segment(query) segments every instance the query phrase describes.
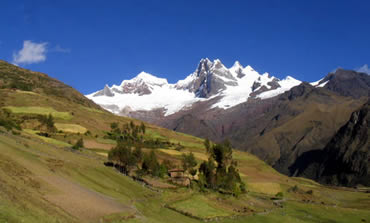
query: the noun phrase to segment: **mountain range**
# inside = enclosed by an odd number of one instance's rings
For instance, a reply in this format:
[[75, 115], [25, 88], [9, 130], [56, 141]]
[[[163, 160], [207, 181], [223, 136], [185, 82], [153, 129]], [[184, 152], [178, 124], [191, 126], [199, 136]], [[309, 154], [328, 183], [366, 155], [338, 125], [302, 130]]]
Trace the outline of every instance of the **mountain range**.
[[[226, 68], [218, 58], [212, 62], [207, 58], [201, 60], [196, 70], [184, 79], [174, 84], [169, 84], [166, 79], [157, 77], [151, 74], [144, 72], [139, 73], [136, 77], [130, 80], [125, 80], [119, 85], [114, 85], [110, 87], [107, 84], [103, 89], [86, 96], [93, 100], [108, 110], [116, 114], [129, 115], [129, 111], [143, 111], [162, 110], [163, 116], [168, 116], [191, 107], [194, 103], [212, 100], [213, 102], [209, 109], [216, 108], [228, 109], [246, 101], [250, 98], [259, 99], [265, 99], [273, 97], [282, 93], [301, 83], [301, 82], [289, 76], [282, 80], [272, 76], [267, 73], [260, 74], [250, 66], [243, 67], [237, 60], [232, 67]], [[319, 81], [311, 84], [322, 87], [325, 83]]]
[[[315, 82], [309, 83], [300, 81], [288, 76], [281, 80], [266, 73], [260, 74], [250, 66], [243, 67], [238, 61], [232, 67], [226, 68], [220, 60], [202, 59], [194, 72], [184, 79], [174, 84], [169, 84], [166, 79], [156, 77], [143, 71], [136, 77], [130, 80], [124, 80], [120, 85], [106, 86], [101, 90], [86, 96], [104, 108], [116, 114], [142, 120], [177, 131], [217, 141], [229, 139], [236, 148], [253, 153], [282, 173], [292, 176], [305, 176], [316, 180], [318, 176], [311, 171], [302, 170], [303, 166], [308, 167], [312, 165], [302, 163], [305, 157], [313, 151], [321, 151], [325, 149], [339, 130], [343, 126], [349, 121], [351, 114], [366, 103], [370, 95], [370, 79], [368, 74], [350, 70], [338, 69]], [[351, 184], [348, 180], [330, 181], [336, 184], [347, 185]], [[365, 147], [366, 155], [363, 160], [367, 159], [370, 149]], [[310, 157], [315, 160], [323, 155]], [[369, 175], [367, 171], [362, 171], [362, 175]]]

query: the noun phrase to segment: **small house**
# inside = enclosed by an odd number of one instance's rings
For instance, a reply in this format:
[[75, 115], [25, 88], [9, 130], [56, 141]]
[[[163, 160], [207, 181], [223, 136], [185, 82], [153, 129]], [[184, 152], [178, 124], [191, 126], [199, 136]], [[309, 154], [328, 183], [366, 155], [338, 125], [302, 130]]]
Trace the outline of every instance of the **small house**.
[[183, 186], [189, 186], [191, 182], [190, 178], [186, 176], [185, 175], [185, 171], [182, 169], [171, 169], [173, 170], [169, 170], [168, 172], [172, 183]]
[[182, 169], [172, 169], [168, 171], [170, 177], [173, 178], [179, 178], [184, 177], [184, 172], [186, 172]]

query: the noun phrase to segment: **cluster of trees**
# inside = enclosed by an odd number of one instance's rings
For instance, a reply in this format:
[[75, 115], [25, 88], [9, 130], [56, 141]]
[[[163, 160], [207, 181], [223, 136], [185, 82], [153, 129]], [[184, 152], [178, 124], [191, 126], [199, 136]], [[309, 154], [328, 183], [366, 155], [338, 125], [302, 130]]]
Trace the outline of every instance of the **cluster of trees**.
[[182, 166], [184, 171], [187, 172], [194, 177], [197, 173], [197, 169], [194, 168], [197, 166], [197, 162], [193, 153], [191, 152], [188, 154], [182, 154]]
[[207, 138], [204, 143], [205, 146], [209, 155], [208, 161], [205, 161], [200, 165], [198, 178], [199, 176], [198, 184], [202, 191], [206, 188], [214, 190], [229, 192], [237, 196], [242, 192], [246, 192], [245, 184], [241, 179], [237, 167], [237, 162], [232, 159], [232, 147], [229, 141], [225, 141], [219, 144], [212, 144]]
[[127, 145], [128, 146], [136, 146], [150, 148], [167, 148], [171, 146], [171, 143], [165, 140], [158, 139], [145, 139], [144, 136], [146, 132], [146, 127], [144, 123], [143, 122], [139, 125], [135, 125], [135, 123], [131, 121], [132, 122], [124, 124], [120, 129], [119, 123], [115, 122], [111, 123], [111, 131], [106, 133], [105, 139], [106, 138], [110, 138], [108, 139], [116, 140], [118, 143]]
[[2, 126], [8, 131], [12, 130], [13, 129], [21, 130], [21, 126], [19, 124], [17, 120], [9, 110], [5, 109], [1, 109], [0, 112], [0, 126]]
[[122, 172], [128, 175], [132, 169], [136, 169], [136, 173], [140, 176], [148, 174], [157, 177], [163, 178], [167, 173], [169, 168], [172, 168], [171, 163], [167, 160], [162, 161], [164, 162], [159, 162], [154, 150], [149, 153], [143, 153], [143, 152], [140, 146], [137, 146], [133, 149], [125, 143], [118, 143], [116, 147], [112, 148], [108, 154], [108, 160], [114, 163], [117, 168]]
[[57, 130], [54, 124], [54, 119], [52, 115], [50, 114], [48, 115], [38, 115], [37, 118], [39, 120], [40, 124], [39, 128], [41, 128], [45, 127], [47, 132], [50, 133], [55, 133]]

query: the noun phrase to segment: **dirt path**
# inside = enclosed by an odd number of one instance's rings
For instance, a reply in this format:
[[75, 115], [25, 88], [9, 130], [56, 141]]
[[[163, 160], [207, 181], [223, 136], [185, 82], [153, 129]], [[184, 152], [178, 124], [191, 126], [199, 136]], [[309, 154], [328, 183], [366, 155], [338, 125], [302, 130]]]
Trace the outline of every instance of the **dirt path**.
[[58, 176], [51, 175], [46, 177], [41, 177], [43, 179], [57, 190], [57, 192], [45, 195], [45, 198], [70, 214], [83, 221], [90, 222], [97, 221], [102, 217], [106, 215], [117, 213], [127, 212], [131, 213], [134, 212], [134, 209], [128, 206], [122, 204], [112, 198], [83, 187], [80, 185], [62, 177]]

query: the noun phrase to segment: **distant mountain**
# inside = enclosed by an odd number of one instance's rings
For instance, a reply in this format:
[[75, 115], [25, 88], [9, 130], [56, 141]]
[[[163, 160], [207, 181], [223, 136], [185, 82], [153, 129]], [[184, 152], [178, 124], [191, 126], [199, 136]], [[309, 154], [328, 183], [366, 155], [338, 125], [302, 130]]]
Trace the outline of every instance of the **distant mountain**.
[[[276, 78], [266, 73], [260, 74], [250, 66], [244, 67], [238, 62], [228, 69], [218, 60], [211, 61], [207, 59], [202, 59], [194, 72], [184, 79], [172, 85], [163, 80], [160, 85], [151, 83], [145, 79], [140, 81], [147, 83], [148, 89], [146, 94], [135, 93], [136, 88], [130, 93], [123, 93], [122, 89], [129, 83], [137, 82], [141, 75], [129, 81], [123, 81], [121, 85], [108, 87], [112, 96], [106, 95], [102, 96], [97, 92], [87, 96], [105, 108], [120, 115], [132, 117], [153, 123], [174, 130], [217, 141], [229, 139], [236, 148], [248, 151], [258, 156], [279, 171], [287, 175], [298, 176], [305, 174], [301, 169], [301, 164], [304, 160], [305, 155], [314, 150], [322, 151], [339, 129], [349, 120], [351, 113], [360, 107], [368, 100], [370, 93], [370, 76], [366, 74], [349, 70], [339, 69], [329, 74], [318, 81], [312, 83], [302, 82], [289, 76], [282, 80]], [[312, 178], [314, 175], [305, 175]]]
[[226, 109], [247, 101], [250, 98], [259, 98], [264, 99], [276, 96], [293, 87], [300, 84], [301, 82], [289, 76], [283, 80], [270, 76], [268, 73], [260, 74], [250, 66], [244, 67], [237, 61], [231, 68], [227, 68], [218, 60], [211, 61], [207, 58], [201, 60], [195, 71], [186, 78], [174, 84], [169, 84], [166, 79], [156, 77], [148, 73], [142, 72], [134, 78], [130, 80], [125, 80], [119, 85], [114, 85], [110, 87], [106, 85], [103, 89], [86, 96], [113, 113], [132, 116], [128, 112], [138, 111], [142, 112], [145, 111], [162, 110], [163, 116], [167, 116], [183, 110], [187, 109], [197, 102], [208, 101], [217, 98], [210, 108], [219, 108]]

